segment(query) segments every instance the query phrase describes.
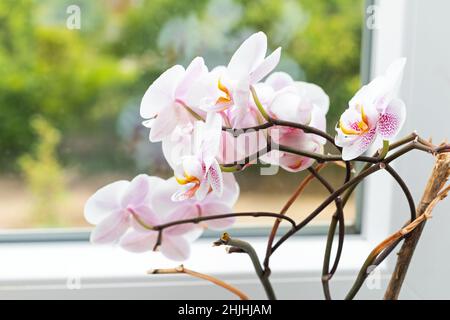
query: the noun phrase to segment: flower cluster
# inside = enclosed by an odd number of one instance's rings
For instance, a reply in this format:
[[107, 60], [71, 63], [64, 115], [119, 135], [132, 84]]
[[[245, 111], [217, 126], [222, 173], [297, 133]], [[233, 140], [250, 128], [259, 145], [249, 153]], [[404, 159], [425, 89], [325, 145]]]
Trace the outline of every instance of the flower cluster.
[[[150, 85], [142, 100], [140, 111], [144, 126], [150, 128], [150, 142], [161, 142], [164, 155], [174, 173], [174, 177], [166, 180], [141, 174], [131, 181], [119, 181], [108, 185], [97, 191], [85, 204], [85, 217], [89, 223], [97, 225], [90, 238], [95, 243], [119, 243], [124, 249], [135, 252], [159, 249], [168, 259], [185, 260], [189, 255], [189, 243], [197, 238], [205, 228], [222, 229], [232, 226], [234, 218], [207, 220], [200, 224], [177, 224], [161, 230], [154, 227], [175, 221], [205, 216], [231, 213], [239, 195], [239, 189], [229, 164], [244, 161], [243, 169], [255, 162], [245, 160], [250, 156], [265, 149], [258, 157], [260, 161], [281, 167], [290, 172], [296, 172], [306, 169], [314, 163], [313, 158], [273, 148], [267, 149], [268, 144], [284, 146], [286, 150], [298, 150], [312, 154], [322, 154], [326, 141], [323, 136], [313, 134], [292, 126], [272, 125], [262, 130], [246, 130], [277, 120], [286, 123], [296, 123], [325, 132], [329, 98], [319, 86], [310, 83], [295, 81], [285, 72], [273, 72], [280, 59], [281, 47], [267, 56], [267, 37], [262, 31], [252, 35], [237, 49], [227, 66], [218, 66], [209, 71], [202, 57], [195, 58], [186, 69], [179, 65], [172, 66]], [[386, 140], [397, 134], [404, 120], [405, 112], [404, 102], [395, 98], [395, 91], [399, 84], [405, 61], [400, 59], [390, 67], [385, 75], [376, 79], [357, 93], [342, 116], [337, 127], [336, 145], [342, 147], [342, 159], [346, 161], [356, 158], [367, 150], [379, 137]], [[241, 129], [247, 129], [238, 135], [232, 133]]]

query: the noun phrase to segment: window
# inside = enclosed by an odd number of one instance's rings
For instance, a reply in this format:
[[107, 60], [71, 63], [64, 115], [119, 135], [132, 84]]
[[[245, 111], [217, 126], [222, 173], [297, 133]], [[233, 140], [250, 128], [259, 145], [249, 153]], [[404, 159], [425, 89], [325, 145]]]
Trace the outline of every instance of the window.
[[[32, 241], [49, 239], [56, 227], [77, 227], [85, 225], [80, 213], [85, 199], [99, 186], [113, 179], [133, 176], [137, 164], [123, 156], [130, 154], [121, 138], [117, 117], [111, 114], [126, 105], [139, 102], [121, 102], [118, 95], [123, 93], [126, 101], [134, 94], [138, 101], [148, 83], [159, 73], [149, 74], [144, 65], [158, 65], [158, 56], [145, 51], [154, 48], [151, 30], [120, 37], [122, 30], [136, 30], [152, 21], [161, 25], [161, 20], [180, 15], [187, 17], [193, 12], [205, 12], [207, 1], [190, 1], [195, 6], [188, 11], [180, 1], [125, 1], [0, 1], [0, 159], [1, 163], [0, 202], [0, 226], [5, 234], [11, 233], [7, 243], [0, 243], [0, 298], [114, 298], [185, 299], [187, 290], [192, 299], [226, 299], [232, 297], [223, 291], [200, 281], [178, 277], [148, 277], [145, 273], [146, 268], [172, 266], [157, 255], [136, 255], [115, 248], [93, 246], [85, 242], [11, 243], [11, 239], [19, 239], [17, 228], [54, 227], [32, 235]], [[391, 61], [405, 55], [409, 61], [401, 94], [409, 108], [405, 132], [416, 130], [434, 137], [437, 141], [448, 138], [449, 97], [450, 43], [442, 40], [448, 38], [447, 13], [450, 9], [450, 2], [443, 0], [377, 0], [376, 5], [378, 28], [373, 29], [373, 37], [362, 38], [371, 48], [362, 57], [363, 80], [369, 77], [369, 61], [372, 77], [382, 72]], [[39, 145], [37, 134], [25, 125], [34, 114], [43, 112], [42, 104], [53, 117], [48, 122], [59, 131], [62, 138], [58, 148], [58, 159], [66, 177], [66, 192], [74, 202], [61, 202], [60, 217], [74, 217], [63, 223], [53, 224], [33, 221], [29, 212], [31, 197], [17, 161], [32, 145]], [[364, 186], [364, 207], [361, 211], [362, 233], [348, 236], [338, 272], [333, 279], [333, 289], [339, 297], [349, 289], [366, 256], [381, 240], [404, 223], [407, 206], [393, 181], [381, 173], [369, 178]], [[444, 202], [436, 208], [417, 249], [400, 298], [449, 299], [443, 276], [449, 269], [448, 248], [449, 202]], [[323, 298], [319, 277], [323, 255], [324, 236], [293, 237], [272, 259], [272, 280], [280, 298], [297, 299]], [[240, 255], [227, 255], [211, 246], [211, 239], [199, 239], [193, 251], [194, 257], [186, 263], [190, 268], [214, 275], [240, 288], [252, 298], [265, 298], [259, 282], [254, 276], [247, 257]], [[411, 154], [394, 165], [410, 186], [415, 199], [419, 198], [432, 161], [424, 155]], [[305, 12], [339, 12], [339, 5], [356, 16], [359, 1], [310, 1], [298, 0]], [[260, 29], [266, 22], [258, 20], [257, 5], [246, 15], [247, 23], [233, 21], [232, 34], [253, 28]], [[72, 33], [65, 29], [68, 5], [78, 3], [81, 9], [81, 29]], [[358, 298], [377, 299], [382, 297], [386, 280], [384, 273], [389, 266], [389, 262], [381, 268], [381, 288], [375, 289], [363, 288]], [[56, 239], [86, 238], [86, 233], [56, 233]], [[259, 238], [250, 238], [257, 252], [263, 254], [266, 244]], [[339, 43], [345, 37], [332, 31], [328, 43]], [[354, 36], [359, 37], [363, 22], [354, 18]], [[71, 111], [61, 107], [61, 101], [76, 108], [64, 122], [64, 113]], [[339, 24], [333, 19], [322, 19], [324, 25], [315, 27], [321, 30], [332, 21], [334, 30]], [[132, 46], [131, 35], [140, 38], [141, 49]], [[92, 173], [106, 165], [115, 166], [94, 177]], [[115, 65], [128, 76], [112, 77]], [[157, 5], [166, 8], [166, 15], [155, 14]], [[128, 72], [135, 68], [143, 79], [131, 77]], [[321, 81], [305, 72], [306, 79], [325, 85]], [[270, 7], [270, 23], [278, 11]], [[358, 63], [355, 59], [354, 74], [357, 82]], [[89, 187], [80, 191], [80, 185], [90, 182]], [[281, 1], [257, 1], [265, 5]], [[65, 80], [64, 91], [56, 88]], [[129, 50], [129, 54], [121, 52], [120, 45]], [[106, 144], [101, 153], [95, 148]], [[137, 61], [142, 63], [141, 68], [132, 65]], [[73, 290], [79, 283], [84, 290]], [[326, 58], [319, 63], [332, 63]], [[429, 113], [434, 121], [426, 121]], [[95, 78], [89, 71], [95, 68]], [[244, 2], [232, 1], [245, 7]], [[106, 91], [100, 84], [110, 86]]]
[[[330, 1], [300, 0], [276, 1], [270, 0], [248, 1], [235, 0], [159, 1], [114, 0], [96, 1], [80, 0], [76, 1], [45, 0], [41, 1], [3, 1], [0, 5], [0, 166], [0, 228], [9, 233], [24, 230], [47, 229], [40, 235], [33, 234], [32, 239], [48, 239], [50, 230], [87, 227], [82, 214], [85, 200], [98, 188], [117, 179], [130, 178], [140, 172], [169, 176], [170, 172], [161, 154], [160, 146], [148, 143], [148, 130], [142, 126], [139, 116], [139, 102], [148, 85], [167, 67], [176, 63], [186, 65], [195, 55], [203, 55], [211, 65], [226, 64], [231, 54], [245, 37], [256, 30], [263, 30], [269, 35], [270, 51], [281, 45], [284, 49], [278, 71], [288, 71], [295, 79], [318, 83], [330, 96], [332, 103], [328, 117], [328, 131], [332, 132], [338, 116], [361, 83], [362, 31], [365, 1], [334, 0]], [[238, 176], [241, 187], [241, 198], [235, 210], [242, 211], [257, 210], [278, 211], [304, 174], [290, 174], [280, 171], [276, 178], [256, 176], [256, 172], [249, 170]], [[319, 184], [313, 184], [291, 210], [293, 217], [308, 214], [326, 193]], [[238, 224], [243, 233], [254, 234], [259, 228], [271, 224], [272, 220], [241, 219]], [[353, 198], [346, 212], [348, 226], [358, 227], [356, 202]], [[343, 169], [331, 167], [323, 171], [334, 180], [343, 179]], [[327, 223], [332, 208], [321, 216], [316, 225]], [[87, 237], [84, 232], [72, 237]]]

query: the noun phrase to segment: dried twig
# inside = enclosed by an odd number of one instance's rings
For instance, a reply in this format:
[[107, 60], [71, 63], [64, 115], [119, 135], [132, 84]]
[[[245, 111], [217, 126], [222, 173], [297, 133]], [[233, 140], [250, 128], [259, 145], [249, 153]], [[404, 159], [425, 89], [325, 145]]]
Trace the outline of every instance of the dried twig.
[[357, 278], [353, 286], [345, 299], [353, 299], [356, 294], [369, 274], [368, 269], [369, 267], [378, 265], [381, 261], [376, 262], [382, 253], [398, 242], [400, 240], [408, 236], [414, 231], [421, 229], [427, 219], [431, 218], [431, 213], [438, 202], [445, 198], [450, 190], [450, 186], [441, 191], [428, 205], [422, 214], [399, 230], [388, 237], [379, 244], [371, 251], [359, 273]]
[[146, 272], [149, 274], [186, 274], [198, 278], [208, 281], [227, 290], [236, 295], [242, 300], [249, 300], [248, 296], [242, 292], [238, 289], [223, 281], [214, 277], [191, 270], [186, 268], [181, 264], [178, 268], [160, 269], [153, 269]]
[[[419, 217], [426, 216], [428, 208], [432, 207], [448, 193], [448, 187], [441, 192], [447, 182], [450, 172], [450, 154], [446, 153], [442, 154], [438, 155], [437, 161], [434, 168], [420, 203], [417, 209], [417, 213]], [[398, 299], [399, 294], [414, 252], [424, 227], [425, 223], [421, 223], [419, 228], [415, 228], [405, 240], [398, 254], [397, 262], [389, 284], [385, 294], [384, 298], [389, 300]]]
[[275, 300], [276, 298], [274, 291], [268, 277], [264, 276], [264, 271], [261, 265], [258, 257], [256, 252], [252, 246], [248, 242], [237, 239], [232, 239], [228, 233], [224, 233], [218, 241], [214, 242], [214, 245], [218, 246], [222, 245], [226, 245], [243, 250], [250, 258], [254, 267], [255, 271], [261, 282], [265, 290], [267, 296], [269, 300]]

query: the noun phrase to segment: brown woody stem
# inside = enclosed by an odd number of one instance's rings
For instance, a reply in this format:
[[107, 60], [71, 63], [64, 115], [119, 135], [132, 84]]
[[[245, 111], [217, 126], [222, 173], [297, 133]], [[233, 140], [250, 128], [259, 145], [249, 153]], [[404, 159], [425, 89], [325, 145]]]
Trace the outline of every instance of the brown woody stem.
[[237, 296], [242, 300], [249, 300], [248, 296], [242, 292], [238, 289], [223, 281], [217, 278], [185, 268], [182, 264], [178, 268], [161, 269], [156, 269], [150, 270], [146, 273], [151, 274], [185, 274], [201, 279], [208, 281], [229, 291]]

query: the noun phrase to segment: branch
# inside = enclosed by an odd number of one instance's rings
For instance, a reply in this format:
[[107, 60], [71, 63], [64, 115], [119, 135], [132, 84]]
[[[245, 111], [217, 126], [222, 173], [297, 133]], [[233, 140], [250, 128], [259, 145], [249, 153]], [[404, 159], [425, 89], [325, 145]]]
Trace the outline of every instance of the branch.
[[387, 249], [389, 254], [401, 239], [405, 238], [405, 244], [413, 232], [421, 231], [426, 220], [431, 218], [431, 213], [438, 202], [445, 198], [450, 190], [450, 185], [437, 195], [427, 206], [423, 213], [416, 218], [416, 219], [405, 226], [401, 229], [391, 235], [374, 248], [367, 258], [362, 267], [354, 284], [345, 299], [348, 300], [353, 299], [368, 276], [368, 268], [372, 266], [376, 266], [388, 255], [384, 254]]
[[177, 225], [186, 224], [197, 224], [204, 221], [215, 220], [227, 218], [232, 217], [242, 217], [246, 216], [255, 217], [268, 217], [286, 220], [294, 227], [297, 223], [291, 218], [277, 213], [265, 212], [244, 212], [242, 213], [232, 213], [215, 215], [205, 216], [200, 216], [195, 218], [180, 220], [171, 221], [171, 222], [159, 225], [153, 226], [147, 224], [139, 218], [138, 214], [133, 214], [133, 216], [140, 225], [145, 229], [158, 232], [157, 240], [153, 248], [155, 252], [162, 242], [162, 232], [166, 229]]
[[[438, 158], [427, 185], [417, 210], [417, 214], [419, 217], [426, 216], [427, 212], [432, 210], [432, 209], [437, 202], [447, 195], [449, 187], [445, 188], [444, 191], [441, 191], [447, 181], [450, 174], [450, 154], [446, 153], [438, 156]], [[403, 282], [406, 276], [407, 271], [416, 247], [419, 240], [425, 224], [423, 222], [405, 241], [399, 252], [397, 262], [388, 287], [384, 297], [386, 299], [398, 299]]]
[[[358, 175], [343, 185], [334, 192], [308, 216], [295, 227], [290, 230], [283, 236], [282, 236], [274, 246], [272, 250], [272, 255], [275, 250], [291, 236], [300, 230], [305, 226], [326, 208], [337, 197], [347, 190], [351, 190], [357, 186], [363, 179], [381, 169], [385, 169], [386, 165], [412, 150], [421, 150], [432, 154], [436, 154], [438, 149], [443, 154], [445, 154], [448, 144], [443, 144], [438, 147], [434, 146], [427, 146], [417, 141], [417, 136], [416, 139], [391, 155], [371, 166], [367, 165], [367, 169], [364, 170]], [[349, 195], [346, 194], [345, 199], [342, 200], [344, 204], [348, 199]]]
[[[303, 179], [297, 188], [285, 204], [281, 210], [279, 214], [285, 215], [289, 209], [296, 200], [306, 188], [309, 184], [315, 177], [311, 172], [305, 179]], [[269, 266], [270, 260], [270, 254], [271, 256], [273, 242], [274, 240], [280, 224], [282, 220], [280, 219], [275, 220], [275, 221], [269, 236], [266, 249], [266, 254], [263, 265], [264, 265], [264, 272], [266, 276], [270, 276], [270, 270]], [[325, 167], [326, 164], [320, 164], [316, 167], [316, 171], [318, 172]]]
[[178, 225], [183, 224], [189, 224], [187, 223], [197, 224], [204, 221], [215, 220], [227, 218], [232, 217], [241, 217], [245, 216], [256, 217], [268, 217], [286, 220], [293, 226], [295, 226], [295, 221], [291, 218], [277, 213], [265, 212], [243, 212], [241, 213], [232, 213], [215, 215], [201, 216], [195, 218], [180, 220], [178, 220], [163, 224], [150, 227], [150, 230], [159, 231]]
[[412, 221], [416, 219], [416, 209], [415, 205], [414, 200], [410, 191], [406, 184], [403, 180], [393, 168], [388, 164], [386, 164], [386, 171], [388, 171], [391, 176], [395, 179], [401, 188], [408, 202], [408, 203], [410, 210], [410, 221]]
[[219, 240], [213, 244], [218, 246], [222, 245], [226, 245], [230, 246], [234, 248], [238, 248], [242, 250], [249, 255], [250, 258], [254, 267], [255, 271], [259, 278], [265, 290], [267, 296], [269, 300], [277, 300], [271, 284], [268, 278], [264, 276], [264, 271], [261, 265], [258, 257], [256, 252], [252, 246], [247, 242], [237, 239], [232, 239], [228, 233], [224, 233]]
[[379, 165], [375, 165], [365, 170], [355, 177], [344, 184], [336, 190], [329, 196], [309, 215], [303, 220], [299, 223], [293, 228], [289, 230], [286, 234], [282, 236], [274, 246], [272, 250], [272, 255], [278, 247], [294, 234], [300, 230], [304, 227], [318, 215], [332, 202], [344, 192], [349, 188], [360, 183], [363, 179], [372, 174], [385, 167], [379, 163]]
[[165, 269], [156, 269], [150, 270], [146, 273], [151, 274], [186, 274], [198, 278], [208, 281], [227, 290], [236, 295], [242, 300], [247, 300], [249, 299], [247, 295], [243, 293], [238, 289], [223, 281], [212, 276], [193, 271], [184, 267], [185, 266], [181, 265], [177, 268]]

